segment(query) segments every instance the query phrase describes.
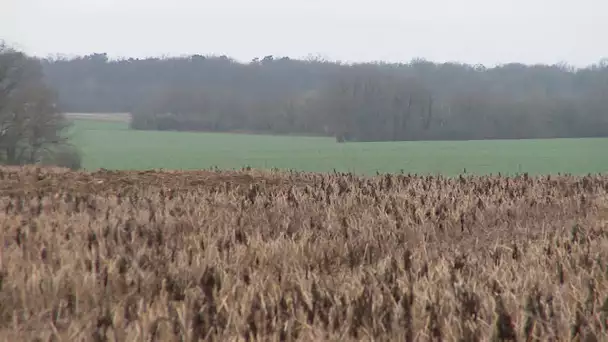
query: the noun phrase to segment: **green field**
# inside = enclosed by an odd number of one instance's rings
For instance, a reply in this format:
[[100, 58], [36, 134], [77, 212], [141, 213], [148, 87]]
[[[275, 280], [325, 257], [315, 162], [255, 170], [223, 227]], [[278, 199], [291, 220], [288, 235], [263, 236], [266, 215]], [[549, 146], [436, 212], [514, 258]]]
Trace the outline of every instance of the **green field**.
[[101, 168], [112, 169], [207, 169], [215, 166], [225, 169], [238, 169], [242, 167], [295, 169], [305, 171], [347, 171], [364, 174], [395, 172], [454, 175], [461, 174], [466, 169], [467, 173], [480, 174], [512, 174], [526, 172], [533, 174], [550, 174], [565, 173], [580, 174], [608, 172], [608, 139], [498, 140], [488, 141], [436, 142], [394, 142], [337, 144], [333, 138], [265, 136], [257, 135], [139, 131], [129, 131], [127, 123], [89, 120], [76, 120], [70, 134], [73, 142], [83, 154], [84, 167], [89, 170]]

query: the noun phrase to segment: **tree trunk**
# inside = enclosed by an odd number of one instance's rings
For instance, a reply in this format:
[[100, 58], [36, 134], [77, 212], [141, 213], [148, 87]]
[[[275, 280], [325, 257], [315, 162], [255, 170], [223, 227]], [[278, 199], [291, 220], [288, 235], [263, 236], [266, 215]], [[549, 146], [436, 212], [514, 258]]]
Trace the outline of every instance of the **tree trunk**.
[[6, 152], [6, 156], [7, 160], [6, 161], [8, 165], [17, 165], [18, 163], [17, 159], [16, 146], [12, 145], [7, 146], [5, 150]]

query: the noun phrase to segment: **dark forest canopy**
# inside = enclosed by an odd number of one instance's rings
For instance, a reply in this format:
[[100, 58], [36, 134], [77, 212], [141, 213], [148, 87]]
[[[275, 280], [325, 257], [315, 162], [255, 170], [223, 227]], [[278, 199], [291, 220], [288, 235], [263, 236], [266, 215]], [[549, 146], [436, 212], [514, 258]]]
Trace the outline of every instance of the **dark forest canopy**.
[[244, 131], [289, 134], [329, 135], [343, 141], [495, 139], [608, 136], [608, 62], [604, 61], [578, 70], [564, 65], [525, 65], [516, 63], [491, 67], [453, 63], [434, 63], [419, 59], [404, 64], [368, 63], [351, 65], [320, 60], [298, 60], [269, 56], [246, 63], [239, 63], [225, 56], [195, 56], [183, 57], [110, 60], [105, 53], [69, 59], [44, 59], [42, 63], [50, 84], [58, 91], [63, 110], [74, 112], [131, 112], [133, 116], [132, 128], [156, 130]]

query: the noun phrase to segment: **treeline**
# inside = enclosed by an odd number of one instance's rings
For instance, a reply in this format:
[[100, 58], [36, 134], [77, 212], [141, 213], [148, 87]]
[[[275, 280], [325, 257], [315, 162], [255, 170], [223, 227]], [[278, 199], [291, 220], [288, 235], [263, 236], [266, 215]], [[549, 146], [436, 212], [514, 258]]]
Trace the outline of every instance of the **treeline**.
[[439, 64], [418, 59], [406, 64], [371, 63], [350, 65], [319, 60], [296, 60], [269, 56], [246, 63], [239, 63], [225, 56], [211, 57], [197, 55], [188, 57], [110, 60], [104, 53], [69, 59], [44, 59], [42, 64], [49, 82], [58, 92], [62, 109], [74, 112], [129, 112], [133, 114], [132, 128], [150, 130], [246, 131], [286, 134], [305, 134], [334, 136], [340, 141], [499, 139], [520, 138], [583, 137], [608, 136], [608, 62], [604, 61], [580, 70], [563, 65], [533, 65], [511, 64], [488, 68], [483, 66], [452, 63]]

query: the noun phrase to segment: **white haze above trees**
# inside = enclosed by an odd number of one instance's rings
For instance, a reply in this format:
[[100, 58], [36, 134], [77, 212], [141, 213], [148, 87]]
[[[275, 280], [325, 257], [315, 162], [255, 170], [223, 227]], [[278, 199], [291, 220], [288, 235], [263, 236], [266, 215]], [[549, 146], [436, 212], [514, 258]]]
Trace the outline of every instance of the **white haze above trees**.
[[552, 64], [564, 61], [576, 66], [586, 66], [608, 55], [605, 33], [608, 29], [608, 0], [508, 0], [498, 1], [476, 0], [311, 0], [98, 0], [3, 0], [0, 12], [0, 32], [7, 41], [33, 56], [44, 57], [58, 53], [69, 56], [86, 55], [96, 52], [107, 52], [110, 57], [138, 58], [189, 55], [200, 53], [224, 54], [243, 62], [268, 55], [304, 58], [309, 55], [322, 56], [326, 59], [350, 62], [378, 61], [405, 62], [417, 57], [440, 63], [450, 61], [491, 66], [510, 62]]

